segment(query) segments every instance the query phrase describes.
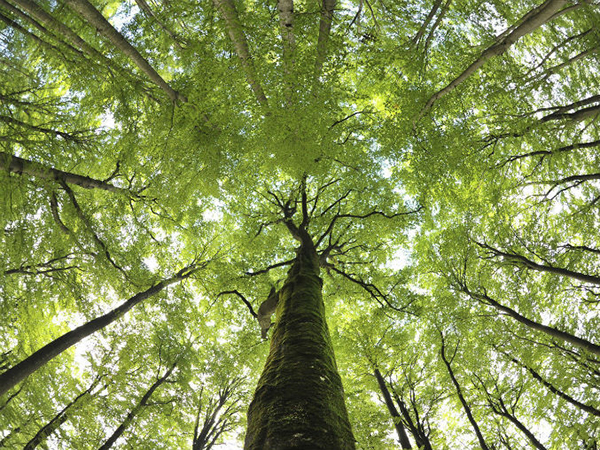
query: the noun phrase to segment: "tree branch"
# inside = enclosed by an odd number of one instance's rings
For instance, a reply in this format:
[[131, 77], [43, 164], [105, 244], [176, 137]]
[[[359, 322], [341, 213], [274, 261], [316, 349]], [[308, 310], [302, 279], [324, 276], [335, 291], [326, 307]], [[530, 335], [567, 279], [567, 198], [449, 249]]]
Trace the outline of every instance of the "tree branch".
[[25, 174], [33, 177], [76, 185], [85, 189], [99, 189], [116, 193], [123, 193], [135, 197], [139, 196], [128, 189], [115, 186], [107, 182], [76, 174], [59, 170], [42, 164], [5, 153], [0, 151], [0, 170], [4, 170], [19, 175]]
[[238, 296], [244, 303], [248, 308], [252, 316], [257, 320], [258, 316], [254, 310], [250, 302], [237, 290], [231, 290], [229, 291], [225, 291], [221, 292], [217, 295], [217, 299], [223, 295], [230, 294], [234, 294]]

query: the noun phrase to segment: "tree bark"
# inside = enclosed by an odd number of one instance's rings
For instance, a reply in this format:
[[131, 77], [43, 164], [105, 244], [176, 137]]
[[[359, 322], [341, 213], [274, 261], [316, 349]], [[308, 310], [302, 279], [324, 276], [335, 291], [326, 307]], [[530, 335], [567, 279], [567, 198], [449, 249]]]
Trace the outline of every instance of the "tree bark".
[[23, 450], [33, 450], [44, 441], [61, 426], [64, 422], [68, 420], [71, 409], [81, 402], [84, 398], [89, 396], [90, 392], [94, 389], [99, 380], [97, 378], [89, 388], [80, 394], [72, 401], [67, 405], [43, 427], [39, 430], [33, 438], [24, 446]]
[[593, 354], [600, 355], [600, 346], [571, 334], [557, 329], [553, 327], [547, 326], [531, 320], [523, 316], [514, 310], [497, 302], [486, 294], [481, 294], [470, 292], [468, 289], [464, 291], [475, 299], [491, 305], [499, 311], [512, 317], [519, 322], [535, 330], [540, 331], [563, 342], [567, 342], [578, 347], [588, 351]]
[[323, 65], [325, 61], [327, 53], [327, 49], [333, 20], [333, 15], [337, 0], [322, 0], [321, 17], [319, 27], [319, 31], [317, 43], [317, 53], [315, 63], [315, 80], [318, 80], [321, 74]]
[[227, 32], [234, 46], [237, 55], [240, 60], [248, 82], [258, 102], [262, 106], [268, 106], [268, 100], [258, 79], [246, 37], [242, 28], [233, 0], [213, 0], [214, 5], [224, 20]]
[[530, 373], [532, 377], [538, 381], [546, 387], [553, 393], [559, 397], [563, 399], [574, 406], [586, 412], [595, 416], [600, 417], [600, 410], [591, 406], [590, 406], [578, 401], [569, 395], [555, 387], [555, 386], [545, 379], [535, 370], [524, 363], [513, 357], [510, 357], [511, 361], [512, 361], [519, 366], [524, 368]]
[[501, 35], [492, 46], [488, 47], [480, 56], [476, 61], [475, 61], [456, 78], [445, 87], [433, 95], [427, 102], [418, 115], [416, 121], [420, 120], [433, 106], [435, 102], [452, 91], [459, 85], [481, 68], [488, 60], [496, 56], [502, 55], [510, 47], [522, 37], [530, 33], [545, 23], [568, 2], [566, 0], [546, 0], [543, 4], [528, 13], [521, 19], [520, 24], [509, 33]]
[[124, 36], [115, 29], [93, 5], [86, 0], [64, 0], [67, 4], [99, 32], [103, 36], [111, 42], [116, 47], [133, 61], [135, 65], [169, 96], [172, 101], [180, 101], [185, 102], [188, 100], [172, 88], [156, 71], [148, 62], [127, 40]]
[[301, 245], [281, 292], [277, 310], [277, 319], [271, 341], [270, 352], [248, 411], [248, 425], [244, 450], [306, 449], [317, 450], [351, 450], [356, 447], [345, 407], [343, 389], [337, 367], [326, 321], [322, 292], [322, 280], [319, 276], [319, 260], [311, 239], [302, 228], [300, 234]]
[[412, 449], [412, 446], [409, 440], [401, 420], [401, 417], [394, 404], [390, 393], [378, 368], [374, 368], [374, 375], [377, 381], [386, 405], [391, 416], [398, 435], [399, 441], [402, 449]]
[[164, 375], [155, 382], [145, 393], [140, 400], [128, 414], [120, 425], [103, 445], [98, 450], [107, 450], [111, 448], [117, 440], [131, 424], [137, 415], [147, 404], [150, 398], [156, 389], [166, 381], [173, 371], [176, 365], [173, 365], [166, 371]]
[[118, 187], [106, 182], [88, 177], [67, 172], [52, 168], [36, 162], [25, 159], [2, 152], [0, 152], [0, 169], [20, 175], [23, 174], [42, 179], [58, 181], [79, 186], [85, 189], [99, 189], [117, 193], [125, 193], [131, 196], [131, 192], [127, 189]]
[[458, 397], [474, 430], [482, 450], [490, 450], [487, 444], [473, 415], [470, 407], [463, 395], [460, 385], [454, 374], [454, 372], [451, 366], [451, 362], [447, 358], [445, 352], [445, 345], [444, 336], [442, 334], [441, 339], [442, 343], [441, 348], [441, 358], [446, 366], [451, 379], [456, 389]]
[[86, 337], [107, 326], [118, 319], [139, 303], [148, 298], [158, 293], [168, 286], [180, 281], [193, 273], [193, 269], [187, 267], [175, 275], [156, 284], [145, 291], [137, 294], [113, 310], [65, 334], [46, 345], [10, 369], [0, 375], [0, 396], [57, 356]]

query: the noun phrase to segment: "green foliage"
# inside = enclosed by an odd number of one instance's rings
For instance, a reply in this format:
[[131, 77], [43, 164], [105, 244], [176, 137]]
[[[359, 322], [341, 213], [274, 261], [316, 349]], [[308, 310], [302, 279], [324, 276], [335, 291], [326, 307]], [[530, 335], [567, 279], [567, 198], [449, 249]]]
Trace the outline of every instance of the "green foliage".
[[[489, 448], [527, 448], [535, 443], [515, 423], [515, 418], [548, 449], [590, 449], [598, 447], [600, 419], [557, 394], [556, 390], [598, 411], [599, 356], [520, 323], [485, 300], [485, 296], [531, 320], [600, 345], [599, 263], [600, 147], [598, 73], [600, 14], [596, 2], [565, 3], [549, 21], [529, 31], [424, 109], [429, 99], [451, 83], [542, 2], [499, 0], [339, 2], [334, 11], [323, 68], [315, 75], [322, 12], [320, 1], [294, 1], [293, 56], [284, 58], [277, 2], [234, 1], [250, 58], [245, 60], [212, 1], [92, 2], [170, 87], [188, 99], [174, 103], [137, 63], [63, 2], [35, 1], [54, 21], [45, 22], [17, 0], [0, 3], [0, 329], [0, 372], [4, 372], [61, 335], [101, 315], [193, 262], [202, 267], [189, 278], [136, 306], [121, 319], [61, 354], [0, 398], [0, 448], [21, 448], [68, 404], [92, 385], [90, 394], [47, 441], [48, 448], [99, 448], [154, 382], [175, 364], [173, 375], [159, 387], [114, 448], [190, 448], [199, 403], [213, 399], [227, 380], [239, 379], [230, 427], [218, 441], [242, 441], [246, 408], [268, 350], [245, 300], [256, 310], [273, 285], [281, 287], [298, 244], [284, 224], [281, 205], [287, 201], [300, 221], [303, 185], [308, 198], [309, 230], [321, 255], [327, 318], [358, 449], [398, 449], [395, 431], [372, 372], [378, 367], [396, 398], [410, 409], [403, 422], [414, 445], [408, 420], [424, 425], [433, 448], [480, 448], [440, 352], [442, 334], [456, 379]], [[75, 183], [9, 168], [11, 156], [109, 184], [121, 190], [86, 189]], [[261, 102], [249, 85], [259, 83], [269, 102]], [[500, 399], [511, 414], [501, 414]], [[83, 40], [79, 44], [61, 25]], [[548, 384], [533, 378], [531, 368]]]

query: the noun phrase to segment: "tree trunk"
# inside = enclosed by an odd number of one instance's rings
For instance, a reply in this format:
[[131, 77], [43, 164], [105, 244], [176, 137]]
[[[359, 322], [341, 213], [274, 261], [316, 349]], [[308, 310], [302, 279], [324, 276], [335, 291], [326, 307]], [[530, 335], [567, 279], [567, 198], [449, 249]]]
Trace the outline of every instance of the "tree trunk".
[[166, 93], [173, 102], [178, 101], [187, 102], [187, 98], [176, 91], [168, 84], [128, 40], [112, 26], [108, 20], [90, 3], [86, 0], [66, 0], [66, 3], [101, 34], [123, 53], [144, 73], [158, 86]]
[[404, 402], [394, 390], [392, 385], [392, 390], [395, 401], [399, 407], [405, 422], [415, 441], [418, 448], [425, 450], [432, 450], [431, 444], [422, 424], [419, 421], [418, 416], [414, 422]]
[[258, 79], [246, 36], [244, 32], [233, 0], [213, 0], [214, 5], [225, 22], [225, 27], [235, 49], [237, 55], [240, 60], [248, 82], [259, 104], [263, 106], [268, 106], [268, 100]]
[[81, 326], [64, 334], [43, 347], [10, 369], [0, 375], [0, 396], [69, 348], [95, 332], [107, 326], [118, 319], [140, 302], [160, 292], [168, 286], [180, 281], [193, 273], [193, 269], [187, 267], [172, 277], [164, 280], [154, 285], [145, 291], [138, 293], [116, 308], [105, 314], [92, 320]]
[[441, 337], [441, 357], [445, 365], [457, 392], [457, 394], [470, 423], [474, 430], [482, 450], [490, 450], [473, 415], [471, 409], [464, 396], [461, 387], [456, 378], [453, 370], [451, 366], [452, 359], [450, 360], [446, 357], [445, 348], [445, 342], [443, 334], [440, 331]]
[[491, 305], [499, 311], [514, 318], [517, 321], [530, 328], [544, 333], [552, 337], [561, 341], [566, 342], [583, 349], [593, 354], [600, 355], [600, 346], [589, 341], [566, 332], [557, 329], [531, 320], [512, 309], [497, 302], [486, 294], [474, 293], [465, 288], [464, 291], [473, 298], [487, 304]]
[[355, 448], [355, 442], [347, 415], [342, 384], [337, 368], [325, 316], [318, 257], [312, 241], [303, 229], [301, 246], [282, 289], [277, 309], [277, 319], [271, 341], [270, 352], [248, 412], [248, 427], [244, 446], [246, 450], [304, 449], [319, 450], [350, 450]]
[[33, 450], [41, 444], [60, 427], [63, 423], [67, 421], [73, 408], [89, 396], [91, 392], [96, 386], [99, 380], [100, 379], [96, 379], [89, 388], [80, 394], [72, 401], [67, 405], [43, 427], [36, 434], [23, 448], [25, 450]]
[[532, 377], [538, 381], [546, 387], [553, 393], [568, 402], [574, 406], [583, 410], [590, 414], [600, 417], [600, 410], [591, 406], [578, 401], [569, 395], [564, 392], [560, 390], [544, 378], [536, 371], [531, 367], [522, 362], [515, 358], [505, 354], [508, 357], [516, 364], [526, 369], [530, 373]]
[[327, 48], [330, 36], [334, 12], [338, 0], [322, 0], [321, 18], [319, 25], [319, 31], [317, 45], [317, 53], [315, 63], [315, 81], [320, 77], [327, 53]]
[[164, 375], [155, 382], [146, 392], [140, 400], [128, 414], [118, 428], [113, 433], [105, 443], [101, 446], [99, 450], [109, 450], [119, 438], [131, 424], [140, 411], [147, 405], [150, 398], [156, 389], [166, 381], [173, 371], [176, 365], [173, 365], [166, 371]]
[[402, 449], [412, 449], [411, 445], [401, 420], [401, 417], [394, 404], [390, 393], [378, 368], [374, 368], [374, 375], [377, 380], [380, 389], [395, 426]]
[[532, 32], [553, 18], [560, 9], [567, 4], [567, 0], [546, 0], [543, 4], [535, 8], [522, 17], [520, 24], [513, 29], [500, 35], [494, 44], [483, 51], [479, 58], [475, 61], [456, 78], [445, 87], [433, 95], [427, 102], [417, 117], [417, 122], [431, 109], [436, 101], [453, 91], [456, 87], [476, 72], [491, 58], [502, 55], [516, 42], [522, 37]]

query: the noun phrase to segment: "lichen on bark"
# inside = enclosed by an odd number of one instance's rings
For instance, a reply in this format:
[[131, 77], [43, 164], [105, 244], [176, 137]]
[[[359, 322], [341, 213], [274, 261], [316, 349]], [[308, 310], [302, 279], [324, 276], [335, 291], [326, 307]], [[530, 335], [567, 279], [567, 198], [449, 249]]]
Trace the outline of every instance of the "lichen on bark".
[[350, 450], [355, 448], [355, 442], [349, 422], [344, 400], [344, 394], [325, 317], [325, 311], [322, 295], [322, 280], [319, 275], [319, 260], [313, 244], [304, 239], [282, 289], [276, 313], [277, 317], [271, 340], [270, 351], [248, 412], [248, 426], [244, 448], [248, 450], [305, 449]]

